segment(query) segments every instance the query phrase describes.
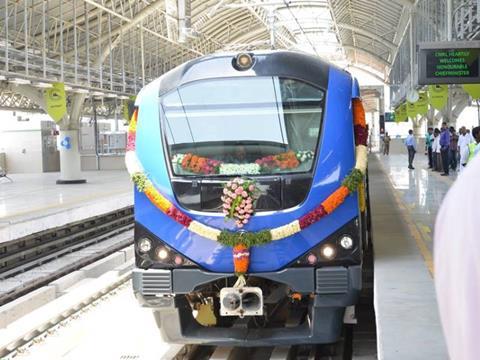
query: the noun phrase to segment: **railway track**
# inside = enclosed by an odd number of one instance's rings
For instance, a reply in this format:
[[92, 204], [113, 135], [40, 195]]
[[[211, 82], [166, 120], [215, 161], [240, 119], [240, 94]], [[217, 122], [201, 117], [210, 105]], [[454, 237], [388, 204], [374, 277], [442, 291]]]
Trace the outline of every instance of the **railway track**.
[[[169, 350], [159, 357], [154, 358], [169, 360], [245, 360], [281, 360], [306, 359], [325, 360], [348, 360], [353, 359], [372, 360], [376, 359], [375, 322], [370, 305], [360, 305], [357, 314], [359, 322], [356, 326], [346, 325], [343, 337], [338, 343], [329, 345], [304, 346], [266, 347], [245, 348], [241, 347], [223, 347], [196, 345], [169, 345]], [[62, 332], [70, 326], [74, 326], [76, 320], [81, 320], [81, 316], [87, 316], [92, 310], [91, 321], [96, 319], [95, 311], [104, 312], [111, 308], [117, 296], [131, 291], [130, 271], [100, 285], [93, 284], [91, 292], [82, 299], [76, 299], [69, 307], [56, 314], [11, 346], [0, 350], [0, 357], [6, 360], [28, 358], [34, 358], [39, 346], [51, 337], [60, 336]], [[153, 339], [159, 339], [155, 346], [153, 342], [149, 343], [154, 347], [163, 346], [158, 333], [158, 329], [143, 329], [154, 333]], [[118, 359], [143, 359], [143, 357], [134, 353], [129, 353], [118, 357]], [[119, 324], [114, 325], [124, 327], [124, 331], [131, 331], [130, 324]], [[137, 307], [138, 305], [131, 295], [132, 301], [131, 306]]]
[[[60, 227], [44, 231], [11, 241], [0, 243], [0, 306], [38, 288], [67, 274], [107, 256], [133, 243], [133, 235], [129, 234], [134, 227], [133, 207], [130, 206], [98, 216], [87, 219]], [[96, 250], [55, 267], [51, 266], [47, 269], [37, 270], [43, 265], [48, 264], [65, 256], [98, 244], [106, 244], [108, 240], [120, 234], [128, 234], [123, 238], [107, 246], [98, 246]]]
[[[375, 321], [372, 302], [372, 282], [371, 257], [367, 257], [365, 262], [364, 289], [356, 313], [358, 325], [345, 325], [343, 337], [338, 343], [329, 345], [250, 348], [230, 347], [220, 347], [196, 345], [170, 345], [170, 350], [162, 359], [186, 360], [219, 359], [250, 359], [254, 360], [273, 359], [298, 359], [341, 360], [355, 359], [370, 360], [376, 359], [376, 344]], [[92, 245], [104, 242], [119, 234], [128, 234], [133, 225], [133, 216], [131, 207], [119, 211], [54, 230], [5, 244], [1, 244], [0, 259], [0, 278], [9, 279], [33, 271], [40, 265]], [[14, 359], [28, 351], [35, 355], [35, 346], [53, 334], [61, 332], [63, 327], [100, 303], [113, 299], [120, 290], [131, 291], [129, 286], [130, 272], [126, 272], [98, 286], [93, 286], [91, 293], [81, 299], [72, 296], [72, 305], [56, 314], [7, 348], [0, 349], [0, 357], [7, 359]], [[104, 252], [96, 252], [82, 261], [70, 265], [50, 274], [45, 278], [38, 277], [9, 293], [0, 295], [0, 301], [7, 301], [50, 282], [55, 279], [95, 261], [131, 243], [133, 238], [127, 235], [124, 242], [115, 241], [115, 245], [106, 247]], [[18, 261], [18, 267], [12, 266], [11, 262], [15, 257]], [[142, 357], [132, 357], [138, 360]], [[139, 306], [135, 302], [132, 306]]]

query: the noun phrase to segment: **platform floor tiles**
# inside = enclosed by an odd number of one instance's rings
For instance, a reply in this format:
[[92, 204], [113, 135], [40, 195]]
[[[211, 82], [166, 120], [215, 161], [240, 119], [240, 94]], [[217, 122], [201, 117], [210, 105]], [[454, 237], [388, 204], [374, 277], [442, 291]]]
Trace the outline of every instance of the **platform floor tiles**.
[[59, 173], [23, 174], [8, 174], [13, 182], [3, 179], [0, 183], [0, 221], [6, 221], [12, 218], [27, 216], [30, 214], [40, 212], [47, 212], [53, 209], [65, 208], [90, 201], [125, 193], [131, 192], [132, 188], [127, 171], [114, 170], [110, 171], [91, 171], [83, 173], [83, 177], [88, 180], [86, 184], [79, 184], [57, 185], [56, 181], [59, 177]]
[[376, 314], [379, 359], [393, 360], [400, 359], [431, 359], [439, 360], [448, 358], [439, 318], [433, 280], [432, 235], [435, 219], [438, 209], [453, 180], [428, 171], [425, 157], [418, 157], [415, 170], [408, 170], [406, 155], [394, 155], [387, 157], [376, 155], [370, 155], [369, 171], [374, 249], [375, 256], [374, 271], [375, 310]]

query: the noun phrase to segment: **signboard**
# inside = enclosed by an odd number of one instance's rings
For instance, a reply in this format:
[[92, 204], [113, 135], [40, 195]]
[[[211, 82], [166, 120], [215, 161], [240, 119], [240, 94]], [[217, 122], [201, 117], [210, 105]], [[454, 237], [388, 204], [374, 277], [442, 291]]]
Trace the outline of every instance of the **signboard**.
[[62, 120], [67, 111], [66, 102], [66, 95], [64, 87], [64, 83], [60, 82], [52, 82], [52, 88], [45, 90], [44, 97], [46, 104], [46, 109], [47, 113], [51, 116], [53, 120], [57, 123]]
[[385, 115], [385, 122], [395, 122], [395, 113], [391, 112], [386, 112]]
[[394, 116], [395, 120], [396, 123], [409, 121], [408, 120], [407, 113], [407, 107], [406, 103], [403, 103], [401, 104], [395, 108], [395, 112]]
[[464, 84], [463, 87], [466, 92], [471, 96], [473, 100], [477, 100], [480, 99], [480, 84]]
[[416, 113], [422, 116], [427, 115], [428, 111], [428, 99], [427, 92], [423, 91], [420, 91], [419, 94], [419, 98], [417, 102], [415, 104]]
[[434, 108], [440, 111], [444, 108], [448, 101], [448, 86], [446, 85], [432, 85], [428, 86], [428, 96], [430, 105]]
[[136, 96], [129, 96], [131, 97], [127, 100], [124, 100], [123, 103], [123, 115], [126, 122], [129, 122], [133, 114], [135, 105]]
[[480, 82], [480, 41], [457, 42], [444, 42], [422, 43], [419, 46], [419, 57], [418, 61], [419, 69], [419, 85], [442, 84], [471, 84]]
[[416, 119], [417, 112], [416, 110], [415, 103], [414, 103], [407, 101], [406, 106], [406, 110], [407, 116], [413, 120], [414, 119]]

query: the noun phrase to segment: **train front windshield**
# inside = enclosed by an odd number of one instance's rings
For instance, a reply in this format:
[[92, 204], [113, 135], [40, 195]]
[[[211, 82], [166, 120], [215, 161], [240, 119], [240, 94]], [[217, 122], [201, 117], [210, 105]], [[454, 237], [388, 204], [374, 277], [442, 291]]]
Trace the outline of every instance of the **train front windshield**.
[[276, 77], [245, 77], [241, 78], [213, 79], [200, 81], [183, 86], [167, 94], [161, 99], [162, 111], [162, 125], [174, 174], [178, 176], [198, 176], [275, 175], [289, 173], [307, 173], [312, 171], [320, 134], [325, 94], [323, 90], [301, 81]]

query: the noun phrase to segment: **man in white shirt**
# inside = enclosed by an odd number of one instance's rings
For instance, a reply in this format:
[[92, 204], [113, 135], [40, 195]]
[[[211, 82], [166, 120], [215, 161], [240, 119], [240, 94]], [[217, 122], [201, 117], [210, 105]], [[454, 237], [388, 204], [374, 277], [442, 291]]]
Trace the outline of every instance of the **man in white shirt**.
[[459, 138], [458, 145], [460, 157], [460, 171], [462, 171], [466, 165], [466, 164], [468, 160], [468, 153], [469, 155], [468, 147], [469, 145], [472, 141], [470, 136], [472, 135], [466, 133], [468, 132], [464, 126], [460, 128], [459, 133], [460, 133]]
[[[478, 224], [480, 219], [478, 210], [480, 201], [480, 156], [476, 156], [460, 175], [444, 199], [438, 214], [436, 221], [434, 236], [435, 274], [435, 282], [440, 315], [450, 358], [454, 360], [479, 360], [478, 348], [480, 328], [480, 239]], [[455, 224], [460, 226], [451, 226]]]

